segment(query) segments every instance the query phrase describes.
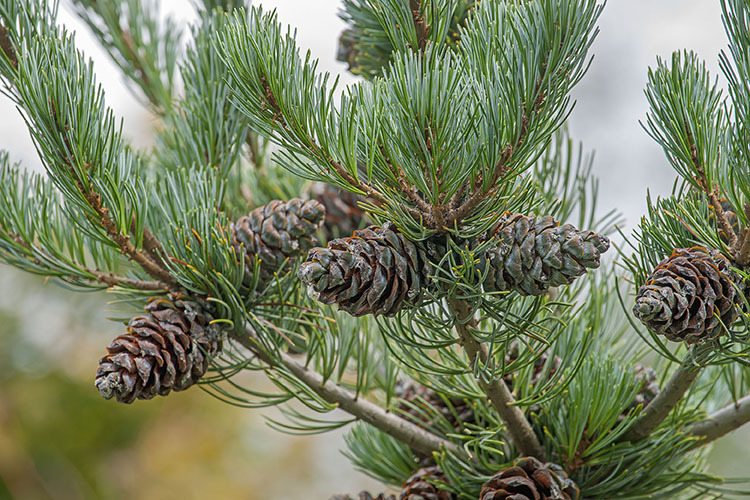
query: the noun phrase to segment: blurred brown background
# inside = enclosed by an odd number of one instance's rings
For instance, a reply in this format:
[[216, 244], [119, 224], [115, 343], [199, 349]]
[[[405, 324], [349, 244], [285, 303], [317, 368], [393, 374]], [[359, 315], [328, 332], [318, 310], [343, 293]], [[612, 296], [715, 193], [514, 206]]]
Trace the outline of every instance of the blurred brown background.
[[[376, 483], [353, 469], [339, 451], [343, 445], [341, 432], [317, 437], [289, 437], [266, 427], [262, 415], [274, 415], [274, 410], [242, 410], [221, 403], [198, 389], [124, 407], [101, 399], [93, 385], [94, 368], [107, 343], [121, 331], [121, 326], [108, 320], [107, 294], [75, 294], [2, 265], [0, 275], [0, 499], [191, 499], [204, 498], [261, 500], [327, 499], [333, 492], [380, 491]], [[648, 65], [680, 48], [692, 48], [705, 58], [714, 74], [718, 74], [717, 53], [725, 45], [718, 0], [611, 0], [605, 10], [592, 68], [576, 91], [577, 106], [571, 118], [572, 135], [597, 152], [596, 170], [601, 179], [602, 207], [623, 210], [631, 226], [644, 213], [646, 188], [657, 194], [669, 193], [674, 175], [657, 146], [644, 133], [637, 122], [645, 116], [646, 103], [642, 93]], [[275, 0], [256, 2], [278, 10], [281, 20], [297, 27], [300, 44], [321, 59], [321, 69], [341, 73], [344, 84], [355, 80], [335, 58], [337, 37], [343, 26], [336, 16], [339, 0]], [[78, 46], [93, 58], [110, 104], [125, 121], [125, 134], [140, 148], [151, 145], [154, 120], [128, 90], [118, 72], [63, 2], [61, 21], [78, 32]], [[7, 99], [0, 98], [0, 146], [31, 169], [41, 169], [21, 118]], [[711, 457], [711, 469], [723, 475], [750, 475], [750, 428], [719, 441]], [[188, 21], [191, 15], [188, 0], [163, 0], [164, 9]]]

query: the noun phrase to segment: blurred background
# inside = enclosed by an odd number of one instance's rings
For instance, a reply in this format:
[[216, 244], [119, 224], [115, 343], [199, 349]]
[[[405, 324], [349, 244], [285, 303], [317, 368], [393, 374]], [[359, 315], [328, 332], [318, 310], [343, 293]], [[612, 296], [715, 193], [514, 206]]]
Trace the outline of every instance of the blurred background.
[[[0, 273], [0, 499], [182, 499], [205, 498], [261, 500], [326, 499], [335, 492], [381, 491], [376, 483], [353, 469], [339, 451], [343, 446], [342, 433], [303, 438], [286, 436], [267, 428], [263, 416], [275, 413], [237, 409], [219, 402], [197, 389], [127, 406], [101, 399], [93, 384], [95, 365], [110, 340], [122, 332], [121, 326], [108, 320], [107, 294], [75, 294], [2, 265]], [[691, 48], [705, 58], [711, 71], [718, 76], [717, 54], [725, 44], [718, 0], [612, 0], [605, 10], [590, 72], [575, 92], [576, 106], [570, 120], [571, 134], [596, 152], [595, 170], [601, 179], [601, 208], [617, 208], [627, 216], [627, 233], [645, 211], [645, 193], [668, 194], [675, 178], [661, 151], [638, 125], [647, 112], [643, 92], [648, 66], [676, 49]], [[281, 20], [299, 29], [298, 41], [320, 59], [321, 69], [341, 74], [343, 85], [355, 80], [335, 58], [337, 38], [344, 26], [337, 16], [340, 0], [256, 0], [256, 4], [278, 9]], [[110, 105], [124, 120], [125, 135], [137, 146], [147, 148], [152, 144], [155, 120], [127, 87], [117, 70], [63, 0], [60, 21], [77, 33], [78, 46], [93, 58]], [[42, 170], [22, 119], [8, 99], [0, 98], [0, 146], [29, 169]], [[750, 475], [750, 428], [718, 441], [711, 456], [711, 469], [725, 476]], [[163, 0], [164, 11], [190, 23], [192, 11], [188, 0]]]

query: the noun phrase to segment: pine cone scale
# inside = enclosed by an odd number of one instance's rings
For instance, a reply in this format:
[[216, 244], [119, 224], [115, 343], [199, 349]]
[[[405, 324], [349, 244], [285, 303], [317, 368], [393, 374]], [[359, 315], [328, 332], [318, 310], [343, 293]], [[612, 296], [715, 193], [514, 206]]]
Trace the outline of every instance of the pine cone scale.
[[484, 286], [489, 291], [516, 291], [524, 295], [539, 295], [546, 292], [550, 287], [570, 284], [578, 277], [599, 266], [601, 254], [609, 249], [609, 240], [605, 237], [589, 231], [580, 231], [568, 224], [560, 225], [550, 216], [533, 217], [520, 214], [505, 214], [494, 230], [483, 237], [484, 241], [494, 238], [497, 243], [487, 251], [483, 261], [491, 268]]
[[733, 323], [739, 314], [738, 308], [741, 298], [734, 285], [737, 279], [727, 259], [716, 252], [700, 247], [695, 247], [688, 249], [678, 249], [660, 263], [646, 282], [639, 290], [633, 312], [653, 332], [664, 335], [670, 340], [694, 343], [714, 340]]
[[261, 280], [266, 283], [273, 279], [274, 274], [314, 246], [317, 242], [313, 236], [324, 222], [325, 208], [317, 201], [294, 198], [286, 202], [276, 200], [255, 209], [249, 215], [241, 217], [231, 225], [233, 246], [249, 260], [249, 267], [254, 267], [255, 259], [259, 259], [259, 272]]
[[426, 257], [421, 256], [415, 245], [389, 225], [382, 227], [373, 226], [367, 229], [355, 231], [354, 235], [345, 239], [336, 239], [329, 242], [326, 248], [315, 248], [310, 251], [306, 260], [299, 269], [298, 277], [308, 288], [313, 297], [326, 304], [337, 304], [339, 308], [355, 316], [370, 314], [392, 316], [405, 307], [415, 305], [421, 298], [424, 280], [420, 277], [428, 273]]
[[114, 340], [107, 349], [109, 353], [101, 358], [96, 373], [96, 385], [103, 397], [107, 399], [114, 397], [120, 402], [130, 403], [136, 399], [150, 399], [158, 395], [165, 395], [173, 390], [178, 391], [194, 385], [205, 373], [208, 367], [208, 359], [204, 352], [210, 356], [220, 349], [219, 328], [211, 324], [210, 320], [198, 304], [175, 298], [168, 300], [156, 298], [146, 306], [147, 316], [135, 316], [129, 323], [127, 332]]
[[561, 468], [555, 464], [549, 463], [544, 464], [535, 458], [531, 457], [527, 457], [516, 460], [513, 465], [497, 473], [482, 486], [479, 500], [578, 500], [580, 496], [580, 490]]

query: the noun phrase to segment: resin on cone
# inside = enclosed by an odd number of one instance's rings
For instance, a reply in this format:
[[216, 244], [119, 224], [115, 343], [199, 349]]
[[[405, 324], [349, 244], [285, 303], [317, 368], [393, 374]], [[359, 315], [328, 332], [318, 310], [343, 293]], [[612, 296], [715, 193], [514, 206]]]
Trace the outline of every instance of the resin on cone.
[[236, 248], [243, 249], [248, 266], [252, 269], [257, 258], [259, 262], [259, 274], [262, 281], [267, 282], [273, 278], [275, 273], [281, 270], [298, 256], [302, 255], [318, 243], [314, 236], [324, 222], [325, 208], [316, 200], [303, 200], [295, 198], [285, 202], [276, 200], [255, 209], [249, 215], [239, 218], [232, 226], [233, 243]]
[[609, 249], [610, 243], [607, 237], [588, 231], [581, 231], [569, 224], [561, 225], [550, 216], [530, 216], [506, 213], [500, 220], [494, 230], [485, 235], [484, 239], [496, 238], [497, 243], [486, 251], [485, 258], [489, 271], [484, 286], [487, 291], [515, 291], [523, 295], [537, 296], [543, 294], [551, 287], [570, 284], [577, 278], [586, 273], [588, 269], [598, 268], [600, 264], [600, 256]]
[[130, 403], [137, 399], [150, 399], [158, 395], [165, 395], [191, 387], [204, 375], [208, 367], [210, 357], [220, 350], [220, 328], [211, 323], [211, 318], [198, 303], [177, 297], [163, 298], [152, 298], [145, 308], [146, 314], [134, 317], [129, 321], [126, 333], [117, 337], [107, 349], [108, 354], [100, 359], [95, 384], [104, 399], [115, 398], [118, 402]]
[[739, 314], [738, 305], [742, 299], [735, 287], [735, 275], [731, 270], [729, 261], [719, 253], [702, 247], [693, 247], [688, 249], [677, 249], [659, 264], [643, 286], [639, 289], [633, 311], [645, 326], [655, 333], [663, 335], [671, 341], [682, 341], [691, 344], [715, 340], [732, 324]]
[[549, 463], [544, 464], [534, 457], [525, 457], [515, 461], [514, 465], [496, 474], [482, 486], [479, 500], [580, 500], [580, 491], [576, 485], [558, 465]]
[[419, 304], [429, 274], [426, 259], [418, 247], [395, 229], [393, 225], [389, 223], [382, 227], [373, 226], [354, 232], [353, 237], [331, 240], [325, 248], [315, 248], [310, 251], [306, 261], [300, 266], [298, 277], [307, 286], [312, 297], [326, 304], [336, 304], [340, 309], [354, 316], [373, 315], [393, 316], [405, 307]]

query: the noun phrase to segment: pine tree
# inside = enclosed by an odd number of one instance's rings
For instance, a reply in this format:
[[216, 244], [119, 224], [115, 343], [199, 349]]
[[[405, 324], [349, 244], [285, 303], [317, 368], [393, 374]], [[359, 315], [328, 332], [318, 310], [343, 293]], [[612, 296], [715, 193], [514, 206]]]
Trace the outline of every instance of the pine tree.
[[[596, 0], [344, 0], [339, 55], [362, 80], [345, 89], [298, 48], [293, 32], [280, 24], [275, 14], [234, 0], [203, 0], [195, 26], [185, 31], [142, 0], [73, 0], [79, 14], [161, 122], [154, 151], [139, 151], [128, 144], [87, 59], [76, 47], [75, 37], [56, 23], [57, 3], [45, 0], [0, 0], [0, 78], [28, 126], [46, 175], [32, 175], [0, 154], [0, 257], [9, 264], [80, 290], [108, 290], [131, 318], [92, 371], [102, 395], [126, 403], [200, 385], [219, 399], [245, 408], [279, 405], [286, 419], [271, 424], [285, 432], [315, 433], [348, 426], [346, 454], [358, 469], [401, 491], [400, 499], [513, 499], [720, 498], [737, 484], [706, 473], [706, 455], [713, 441], [750, 421], [750, 335], [748, 331], [750, 237], [750, 0], [721, 0], [729, 48], [719, 56], [729, 94], [725, 94], [693, 52], [678, 52], [648, 72], [646, 129], [662, 148], [680, 180], [671, 196], [652, 201], [636, 232], [617, 248], [626, 279], [619, 279], [609, 240], [620, 220], [616, 211], [600, 216], [590, 158], [569, 138], [565, 124], [572, 108], [571, 91], [586, 73], [603, 3]], [[324, 202], [314, 201], [321, 186], [351, 194], [327, 222]], [[271, 394], [245, 385], [236, 375], [248, 370], [265, 372], [277, 388]]]

